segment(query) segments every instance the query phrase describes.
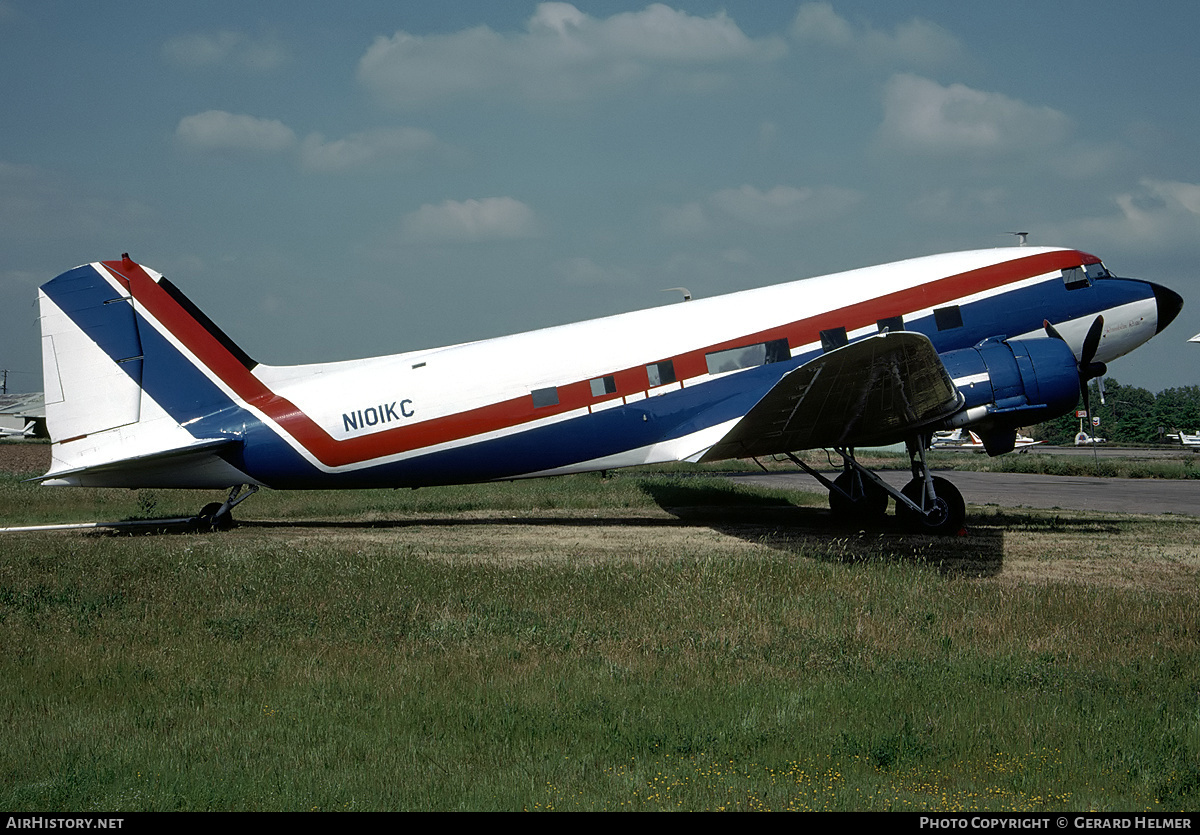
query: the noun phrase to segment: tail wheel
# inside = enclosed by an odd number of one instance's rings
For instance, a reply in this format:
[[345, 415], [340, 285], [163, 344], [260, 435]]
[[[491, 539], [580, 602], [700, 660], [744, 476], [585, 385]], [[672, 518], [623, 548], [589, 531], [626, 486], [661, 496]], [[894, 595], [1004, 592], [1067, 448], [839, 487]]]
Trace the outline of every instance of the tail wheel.
[[887, 492], [872, 480], [853, 470], [846, 470], [834, 480], [835, 489], [829, 490], [829, 505], [834, 516], [840, 520], [855, 521], [877, 521], [885, 517], [889, 497]]
[[965, 518], [965, 502], [959, 490], [950, 482], [943, 478], [935, 476], [931, 478], [935, 496], [931, 507], [924, 499], [925, 483], [923, 478], [914, 478], [900, 492], [920, 507], [923, 503], [927, 508], [927, 512], [923, 514], [913, 510], [903, 503], [897, 502], [896, 514], [899, 521], [913, 529], [924, 532], [943, 535], [957, 533], [962, 529]]

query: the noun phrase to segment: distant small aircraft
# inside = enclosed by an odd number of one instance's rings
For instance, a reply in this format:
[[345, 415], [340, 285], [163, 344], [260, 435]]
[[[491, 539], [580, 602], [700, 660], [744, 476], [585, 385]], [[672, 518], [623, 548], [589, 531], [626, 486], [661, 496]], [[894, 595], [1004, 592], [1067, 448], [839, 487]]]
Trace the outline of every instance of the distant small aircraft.
[[1189, 448], [1196, 448], [1200, 447], [1200, 432], [1187, 433], [1181, 429], [1174, 433], [1168, 433], [1165, 437], [1172, 440], [1178, 441], [1183, 446]]
[[[1200, 447], [1200, 432], [1186, 433], [1181, 429], [1176, 432], [1165, 435], [1169, 439], [1176, 440], [1180, 442], [1183, 447], [1194, 448]], [[1188, 339], [1188, 342], [1195, 343], [1200, 343], [1200, 333]]]
[[[40, 287], [40, 304], [47, 425], [53, 444], [46, 485], [227, 488], [228, 499], [205, 507], [199, 518], [217, 529], [231, 524], [231, 509], [261, 485], [278, 489], [410, 487], [557, 475], [679, 460], [697, 462], [785, 454], [828, 487], [833, 513], [866, 522], [884, 516], [891, 496], [898, 516], [918, 530], [950, 534], [961, 529], [966, 507], [959, 491], [924, 465], [934, 432], [969, 427], [993, 456], [1015, 448], [1017, 428], [1068, 413], [1109, 362], [1161, 332], [1183, 306], [1181, 296], [1157, 284], [1112, 276], [1097, 257], [1073, 249], [1013, 247], [932, 256], [504, 337], [377, 358], [297, 366], [271, 366], [255, 362], [162, 275], [124, 258], [75, 267]], [[858, 460], [854, 449], [904, 442], [914, 477], [901, 491], [891, 487]], [[843, 472], [831, 481], [793, 454], [811, 448], [832, 448], [842, 458]]]
[[22, 429], [0, 427], [0, 438], [10, 438], [31, 437], [35, 430], [35, 421], [28, 421]]
[[[975, 432], [959, 428], [952, 431], [944, 430], [935, 432], [930, 446], [935, 449], [961, 449], [982, 452], [986, 450], [984, 442]], [[1017, 450], [1044, 443], [1017, 432], [1014, 441], [1014, 448]]]
[[[1079, 429], [1074, 438], [1074, 444], [1077, 446], [1097, 445], [1107, 443], [1107, 439], [1101, 437], [1090, 435], [1084, 428], [1084, 422], [1085, 418], [1082, 415], [1079, 419]], [[1094, 424], [1098, 426], [1098, 419], [1094, 419]], [[1083, 415], [1080, 411], [1076, 413]]]

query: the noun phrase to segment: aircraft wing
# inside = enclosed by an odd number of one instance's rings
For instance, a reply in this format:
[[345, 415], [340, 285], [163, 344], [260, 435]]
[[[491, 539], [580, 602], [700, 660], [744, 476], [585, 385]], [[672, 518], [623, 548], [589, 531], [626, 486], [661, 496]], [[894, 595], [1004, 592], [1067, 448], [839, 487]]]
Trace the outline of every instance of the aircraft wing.
[[757, 456], [811, 448], [884, 445], [901, 441], [914, 430], [949, 416], [961, 407], [963, 400], [928, 337], [916, 332], [898, 332], [869, 337], [824, 354], [787, 374], [718, 442], [698, 460], [704, 461]]

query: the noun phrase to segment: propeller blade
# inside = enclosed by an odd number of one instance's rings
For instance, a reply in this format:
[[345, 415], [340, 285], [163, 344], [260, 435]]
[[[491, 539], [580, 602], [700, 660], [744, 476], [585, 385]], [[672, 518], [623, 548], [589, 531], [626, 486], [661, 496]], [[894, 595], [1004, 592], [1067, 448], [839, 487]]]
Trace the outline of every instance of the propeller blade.
[[[1090, 363], [1085, 366], [1080, 365], [1080, 371], [1081, 379], [1085, 380], [1089, 380], [1101, 377], [1107, 373], [1107, 367], [1105, 363], [1096, 361]], [[1101, 401], [1103, 404], [1103, 389], [1101, 384]]]
[[[1094, 360], [1103, 332], [1104, 321], [1102, 315], [1098, 315], [1091, 325], [1083, 343], [1077, 363], [1080, 390], [1089, 430], [1093, 432], [1089, 380], [1095, 378], [1101, 378], [1108, 372], [1105, 363]], [[1043, 320], [1043, 327], [1047, 336], [1067, 342], [1048, 320]], [[1093, 437], [1093, 454], [1098, 468], [1098, 451]], [[1103, 384], [1101, 379], [1100, 388], [1101, 402], [1104, 402]]]
[[1103, 334], [1104, 321], [1102, 315], [1098, 315], [1090, 327], [1087, 335], [1084, 341], [1079, 362], [1081, 370], [1090, 365], [1098, 349], [1100, 340]]

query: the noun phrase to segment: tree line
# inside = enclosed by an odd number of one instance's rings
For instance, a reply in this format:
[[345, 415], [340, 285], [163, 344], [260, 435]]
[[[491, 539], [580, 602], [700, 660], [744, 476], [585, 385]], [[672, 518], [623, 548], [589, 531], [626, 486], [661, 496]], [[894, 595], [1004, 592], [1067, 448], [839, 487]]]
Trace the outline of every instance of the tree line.
[[[1083, 419], [1083, 431], [1115, 443], [1144, 444], [1179, 444], [1178, 440], [1164, 437], [1181, 430], [1191, 433], [1200, 431], [1200, 386], [1195, 385], [1166, 389], [1156, 394], [1140, 387], [1123, 385], [1113, 378], [1104, 378], [1104, 401], [1103, 405], [1096, 380], [1089, 384], [1092, 417], [1099, 417], [1099, 425], [1093, 428]], [[1080, 419], [1073, 412], [1060, 418], [1030, 427], [1030, 437], [1053, 444], [1072, 444], [1081, 427]], [[1083, 410], [1082, 396], [1076, 409]]]

